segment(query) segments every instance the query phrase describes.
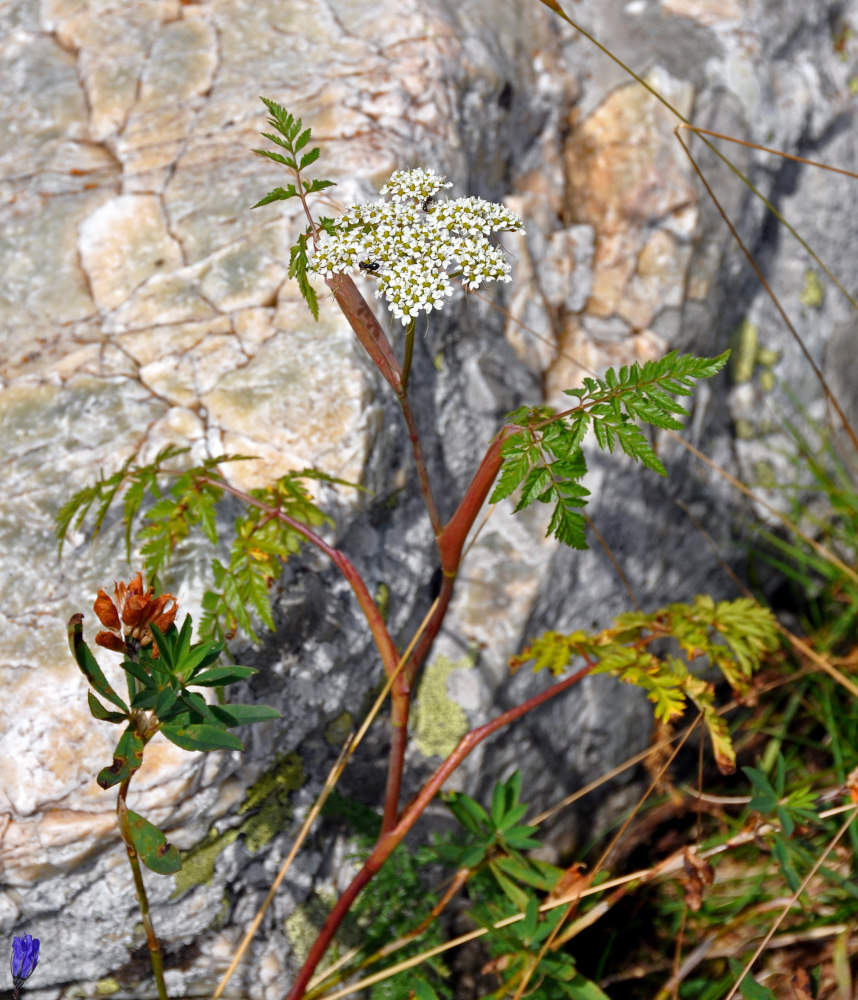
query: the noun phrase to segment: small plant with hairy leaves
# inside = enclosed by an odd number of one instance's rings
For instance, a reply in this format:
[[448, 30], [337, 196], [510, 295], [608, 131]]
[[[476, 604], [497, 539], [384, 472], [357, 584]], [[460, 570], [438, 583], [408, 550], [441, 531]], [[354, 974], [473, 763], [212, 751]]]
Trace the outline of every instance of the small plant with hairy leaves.
[[121, 666], [127, 683], [127, 700], [114, 690], [83, 637], [83, 614], [77, 613], [69, 620], [68, 635], [71, 653], [91, 688], [87, 695], [90, 711], [95, 720], [125, 726], [113, 754], [113, 762], [99, 771], [96, 781], [103, 790], [118, 786], [117, 820], [132, 871], [160, 999], [166, 998], [160, 945], [153, 928], [139, 860], [158, 875], [176, 874], [183, 865], [178, 851], [155, 825], [127, 807], [127, 796], [131, 780], [143, 764], [145, 747], [159, 733], [181, 748], [189, 751], [242, 750], [243, 744], [229, 729], [279, 717], [279, 711], [268, 705], [209, 704], [194, 687], [221, 689], [256, 674], [256, 669], [236, 665], [216, 666], [223, 649], [223, 642], [191, 642], [191, 617], [186, 616], [180, 630], [173, 624], [179, 607], [171, 594], [155, 595], [152, 587], [144, 590], [141, 573], [128, 584], [117, 583], [113, 599], [100, 589], [93, 609], [105, 628], [96, 635], [96, 644], [124, 655]]

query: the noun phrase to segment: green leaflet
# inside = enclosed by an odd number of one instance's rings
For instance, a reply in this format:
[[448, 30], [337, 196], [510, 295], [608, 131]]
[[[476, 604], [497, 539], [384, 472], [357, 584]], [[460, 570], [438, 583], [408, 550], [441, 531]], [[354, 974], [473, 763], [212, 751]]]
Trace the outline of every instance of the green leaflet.
[[[142, 514], [143, 526], [137, 531], [146, 576], [155, 582], [172, 560], [179, 545], [197, 528], [213, 547], [218, 543], [217, 521], [227, 499], [226, 482], [219, 465], [252, 457], [241, 455], [224, 455], [205, 460], [202, 464], [181, 471], [174, 468], [174, 460], [188, 451], [170, 446], [162, 450], [151, 464], [140, 466], [129, 459], [118, 472], [75, 494], [61, 509], [56, 518], [56, 531], [61, 546], [69, 530], [82, 526], [95, 504], [93, 531], [98, 532], [112, 504], [121, 500], [129, 562], [134, 524]], [[234, 519], [234, 532], [228, 566], [213, 558], [214, 587], [204, 595], [200, 632], [204, 639], [224, 639], [240, 627], [251, 639], [257, 639], [255, 618], [270, 630], [274, 628], [270, 599], [271, 582], [280, 575], [283, 562], [299, 551], [304, 541], [300, 526], [316, 528], [331, 521], [313, 502], [305, 481], [314, 480], [338, 485], [360, 487], [310, 468], [287, 474], [268, 487], [251, 491], [252, 502]], [[96, 664], [93, 669], [84, 644], [75, 656], [96, 691], [123, 710], [128, 709], [115, 693], [107, 694], [108, 685]], [[280, 512], [292, 522], [269, 516], [272, 509]]]
[[[68, 627], [68, 636], [70, 648], [74, 658], [90, 685], [100, 694], [122, 710], [126, 715], [129, 711], [128, 707], [110, 685], [86, 643], [83, 639], [83, 614], [76, 614], [71, 617]], [[93, 707], [90, 701], [91, 711]]]
[[144, 742], [130, 723], [119, 740], [114, 753], [113, 763], [109, 766], [102, 769], [97, 776], [97, 782], [104, 790], [131, 778], [142, 764], [143, 758]]
[[716, 762], [728, 774], [736, 765], [727, 725], [716, 710], [713, 685], [690, 669], [685, 661], [673, 655], [656, 656], [649, 647], [653, 640], [671, 638], [677, 643], [689, 662], [699, 660], [717, 667], [739, 696], [747, 691], [750, 679], [766, 654], [776, 650], [780, 638], [773, 613], [749, 598], [717, 602], [702, 594], [691, 603], [674, 603], [653, 613], [633, 612], [617, 616], [614, 626], [594, 635], [581, 630], [568, 634], [548, 632], [539, 637], [510, 662], [514, 669], [530, 661], [534, 670], [546, 668], [556, 675], [561, 674], [578, 658], [592, 665], [593, 673], [607, 674], [644, 689], [660, 721], [667, 722], [683, 713], [689, 701], [700, 711], [711, 739]]
[[586, 549], [586, 519], [579, 509], [585, 506], [590, 492], [580, 484], [587, 471], [581, 445], [590, 428], [600, 449], [610, 452], [617, 448], [636, 461], [664, 477], [666, 470], [638, 424], [648, 424], [657, 428], [679, 430], [683, 426], [677, 415], [685, 415], [685, 409], [672, 397], [691, 393], [695, 380], [711, 377], [725, 366], [730, 351], [710, 360], [672, 352], [660, 360], [606, 371], [604, 379], [584, 378], [584, 388], [566, 390], [578, 403], [572, 409], [559, 413], [548, 407], [521, 408], [506, 416], [507, 423], [520, 428], [508, 437], [502, 447], [503, 464], [489, 502], [496, 503], [519, 490], [516, 513], [535, 502], [554, 504], [547, 533], [573, 548]]
[[[263, 149], [253, 149], [254, 153], [277, 163], [293, 173], [296, 181], [288, 184], [286, 188], [276, 187], [251, 207], [256, 208], [278, 201], [314, 194], [335, 185], [332, 181], [320, 179], [304, 180], [301, 176], [301, 171], [312, 165], [321, 153], [318, 147], [311, 148], [298, 159], [298, 154], [306, 147], [311, 137], [311, 129], [302, 129], [302, 120], [295, 117], [274, 101], [261, 97], [270, 114], [267, 123], [274, 131], [261, 133], [263, 137], [282, 149], [284, 153]], [[308, 278], [308, 242], [312, 234], [308, 231], [300, 236], [290, 252], [289, 276], [297, 281], [299, 290], [315, 320], [319, 317], [318, 297]]]
[[163, 833], [146, 819], [135, 812], [128, 810], [127, 813], [129, 834], [135, 849], [146, 866], [158, 874], [174, 874], [182, 868], [182, 862], [178, 850], [167, 841]]

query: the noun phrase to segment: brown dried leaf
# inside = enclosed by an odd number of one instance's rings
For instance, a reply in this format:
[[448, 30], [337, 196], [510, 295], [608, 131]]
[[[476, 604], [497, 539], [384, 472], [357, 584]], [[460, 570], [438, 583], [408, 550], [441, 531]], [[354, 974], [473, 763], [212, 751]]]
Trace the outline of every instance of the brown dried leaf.
[[104, 648], [120, 653], [124, 653], [126, 649], [126, 645], [120, 637], [111, 632], [105, 631], [100, 631], [95, 638], [95, 643]]
[[813, 1000], [813, 995], [811, 989], [811, 983], [810, 978], [807, 972], [803, 967], [799, 967], [795, 971], [791, 979], [792, 995], [795, 1000]]
[[575, 862], [566, 869], [547, 898], [552, 901], [560, 899], [575, 898], [589, 883], [589, 878], [583, 874], [586, 866], [579, 862]]
[[683, 886], [686, 904], [692, 912], [698, 912], [702, 904], [704, 890], [714, 882], [714, 870], [709, 862], [697, 856], [696, 848], [692, 846], [684, 849], [683, 855], [684, 859], [685, 875], [680, 877], [680, 882]]
[[847, 775], [845, 785], [845, 789], [848, 794], [852, 802], [858, 804], [858, 766]]

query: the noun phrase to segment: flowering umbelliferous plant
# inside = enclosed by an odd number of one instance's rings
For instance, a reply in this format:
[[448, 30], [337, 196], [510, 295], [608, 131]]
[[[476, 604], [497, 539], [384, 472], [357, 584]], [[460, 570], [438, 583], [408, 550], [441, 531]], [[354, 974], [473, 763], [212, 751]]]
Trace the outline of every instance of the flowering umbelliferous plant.
[[[615, 447], [662, 476], [667, 473], [640, 424], [679, 430], [685, 411], [674, 397], [690, 395], [696, 381], [715, 375], [726, 363], [729, 351], [712, 359], [676, 354], [583, 380], [583, 387], [568, 390], [570, 408], [558, 412], [547, 406], [523, 407], [506, 417], [452, 515], [445, 522], [437, 505], [408, 386], [417, 317], [450, 302], [455, 279], [468, 289], [509, 280], [509, 265], [493, 234], [523, 228], [510, 210], [476, 198], [446, 199], [442, 192], [451, 185], [431, 169], [396, 171], [381, 191], [383, 198], [349, 208], [337, 219], [315, 218], [308, 198], [332, 186], [332, 182], [302, 176], [319, 155], [301, 121], [265, 98], [272, 132], [264, 134], [278, 149], [255, 151], [287, 168], [295, 181], [270, 192], [257, 205], [298, 197], [308, 224], [291, 250], [289, 271], [316, 319], [320, 308], [311, 277], [325, 281], [364, 350], [394, 393], [407, 429], [418, 483], [435, 539], [441, 570], [441, 587], [424, 623], [409, 642], [395, 642], [382, 609], [348, 554], [319, 533], [328, 519], [311, 501], [302, 480], [326, 477], [311, 471], [289, 474], [264, 490], [242, 491], [231, 485], [214, 457], [192, 469], [171, 469], [169, 461], [181, 453], [168, 447], [147, 467], [131, 463], [69, 499], [58, 515], [59, 538], [95, 504], [97, 529], [119, 489], [126, 485], [126, 538], [148, 492], [155, 500], [144, 514], [143, 553], [150, 575], [163, 569], [176, 543], [196, 526], [215, 544], [218, 503], [237, 497], [246, 512], [237, 519], [229, 566], [213, 561], [215, 588], [204, 596], [203, 630], [207, 637], [232, 635], [236, 626], [251, 634], [251, 611], [273, 631], [270, 585], [282, 563], [306, 541], [332, 561], [350, 587], [372, 634], [390, 694], [390, 756], [380, 833], [363, 867], [338, 899], [291, 986], [288, 1000], [327, 989], [309, 982], [351, 907], [462, 761], [480, 742], [596, 671], [645, 687], [665, 720], [677, 717], [690, 700], [711, 709], [704, 716], [723, 768], [732, 767], [729, 739], [711, 703], [711, 684], [673, 662], [663, 665], [649, 647], [654, 638], [686, 638], [691, 657], [709, 641], [717, 663], [718, 642], [708, 633], [753, 635], [756, 641], [741, 646], [744, 669], [723, 672], [739, 688], [775, 639], [771, 615], [757, 606], [671, 607], [672, 615], [629, 621], [601, 638], [570, 636], [530, 647], [536, 663], [565, 671], [573, 657], [584, 663], [575, 672], [467, 734], [406, 806], [400, 804], [411, 700], [419, 675], [450, 606], [468, 538], [483, 504], [517, 495], [516, 511], [536, 502], [553, 505], [548, 531], [566, 545], [586, 548], [584, 439], [592, 429], [598, 446], [610, 452]], [[74, 653], [97, 693], [122, 711], [111, 712], [91, 694], [90, 705], [96, 717], [127, 724], [110, 777], [126, 787], [147, 739], [157, 730], [183, 747], [205, 749], [227, 746], [225, 728], [240, 706], [210, 706], [186, 688], [217, 675], [219, 684], [246, 668], [212, 667], [223, 642], [189, 645], [190, 625], [162, 627], [173, 606], [142, 590], [142, 579], [111, 601], [102, 591], [97, 604], [105, 644], [125, 651], [130, 703], [118, 701], [80, 638], [80, 622], [71, 622]], [[525, 814], [512, 785], [499, 795], [489, 823], [479, 820], [473, 832], [491, 850], [499, 830], [509, 835]], [[365, 276], [405, 328], [404, 347], [390, 340], [352, 278]], [[250, 940], [251, 930], [214, 996], [216, 1000]], [[527, 989], [525, 973], [510, 993]], [[467, 876], [474, 851], [461, 862]], [[161, 481], [173, 476], [173, 486], [165, 491]], [[539, 923], [534, 902], [531, 924]], [[429, 996], [418, 982], [416, 995]]]
[[13, 937], [11, 964], [11, 971], [13, 983], [13, 1000], [18, 1000], [20, 990], [25, 982], [33, 973], [38, 963], [40, 942], [38, 938], [33, 938], [31, 934], [27, 934], [22, 937]]

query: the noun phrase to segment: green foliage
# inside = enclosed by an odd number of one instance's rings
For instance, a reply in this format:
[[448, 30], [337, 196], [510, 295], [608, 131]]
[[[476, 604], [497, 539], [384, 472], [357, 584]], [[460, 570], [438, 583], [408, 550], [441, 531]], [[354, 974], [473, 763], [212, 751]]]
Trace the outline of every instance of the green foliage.
[[309, 261], [307, 253], [307, 248], [310, 234], [300, 234], [296, 244], [291, 247], [290, 255], [289, 277], [295, 279], [299, 289], [309, 308], [314, 319], [318, 321], [319, 316], [318, 297], [308, 278], [308, 271]]
[[[114, 752], [113, 763], [99, 772], [97, 783], [104, 789], [128, 782], [142, 765], [145, 746], [157, 732], [185, 750], [244, 749], [240, 740], [227, 729], [241, 725], [277, 718], [280, 712], [266, 705], [210, 705], [190, 687], [222, 687], [254, 675], [255, 669], [236, 665], [214, 667], [223, 649], [223, 642], [191, 642], [192, 624], [188, 615], [179, 630], [173, 624], [163, 633], [150, 622], [153, 643], [128, 651], [122, 665], [127, 677], [130, 706], [111, 688], [82, 635], [82, 615], [76, 613], [69, 622], [69, 640], [71, 652], [93, 689], [122, 710], [116, 713], [105, 708], [92, 692], [88, 692], [89, 709], [96, 720], [125, 725]], [[179, 870], [178, 852], [168, 843], [161, 832], [144, 818], [129, 812], [128, 833], [143, 862], [154, 871], [167, 875]]]
[[750, 781], [753, 788], [753, 794], [749, 808], [765, 815], [773, 814], [787, 838], [792, 836], [797, 824], [818, 823], [817, 811], [814, 806], [816, 795], [811, 789], [809, 781], [793, 788], [786, 794], [786, 764], [782, 754], [778, 754], [776, 761], [776, 774], [774, 786], [763, 772], [756, 768], [742, 767], [743, 772]]
[[[128, 717], [129, 708], [110, 685], [83, 638], [83, 614], [74, 614], [70, 620], [68, 626], [68, 637], [70, 649], [75, 660], [88, 682], [96, 692], [106, 698], [121, 710], [121, 714], [108, 712], [93, 696], [90, 702], [90, 707], [97, 718], [121, 721]], [[98, 706], [99, 716], [93, 708], [93, 703]]]
[[[527, 995], [543, 1000], [567, 997], [576, 1000], [608, 1000], [596, 984], [578, 972], [573, 955], [551, 943], [541, 957], [536, 957], [567, 916], [567, 906], [543, 907], [552, 894], [559, 891], [570, 874], [555, 866], [529, 857], [522, 852], [541, 847], [534, 826], [520, 824], [529, 807], [519, 801], [522, 777], [517, 771], [505, 782], [498, 782], [493, 789], [491, 807], [488, 811], [471, 797], [456, 792], [444, 797], [446, 804], [463, 829], [457, 835], [437, 840], [434, 846], [438, 859], [458, 870], [471, 869], [467, 887], [471, 902], [470, 916], [489, 931], [486, 941], [492, 959], [492, 967], [502, 980], [498, 990], [488, 995], [498, 1000], [513, 995], [527, 973], [528, 978]], [[578, 870], [573, 866], [573, 879]]]
[[[145, 745], [130, 714], [118, 721], [124, 721], [124, 718], [131, 720], [119, 739], [114, 751], [113, 762], [110, 766], [103, 768], [97, 776], [97, 782], [101, 788], [107, 789], [130, 779], [142, 764]], [[97, 713], [93, 713], [96, 718], [100, 718]]]
[[[537, 828], [520, 823], [529, 807], [520, 801], [521, 777], [518, 772], [494, 786], [489, 810], [468, 795], [453, 793], [443, 799], [462, 829], [434, 839], [432, 845], [411, 850], [400, 844], [359, 898], [351, 914], [359, 929], [361, 970], [373, 973], [418, 951], [426, 950], [442, 940], [441, 927], [427, 916], [438, 898], [426, 890], [427, 875], [440, 865], [468, 875], [469, 914], [476, 923], [490, 929], [486, 941], [503, 986], [492, 997], [511, 996], [534, 955], [564, 917], [565, 906], [542, 909], [552, 892], [560, 891], [568, 872], [551, 864], [528, 857], [525, 853], [542, 845], [533, 835]], [[599, 987], [576, 970], [574, 958], [560, 947], [550, 947], [534, 971], [527, 994], [541, 1000], [569, 997], [578, 1000], [607, 1000]], [[444, 981], [449, 973], [436, 957], [421, 965], [418, 979], [412, 969], [371, 987], [372, 1000], [408, 1000], [415, 991], [416, 998], [451, 995]], [[333, 792], [325, 807], [325, 814], [343, 818], [357, 834], [362, 858], [374, 843], [381, 826], [377, 813]], [[384, 948], [395, 940], [403, 945], [390, 954]], [[494, 928], [494, 922], [519, 917], [502, 928]], [[336, 979], [345, 979], [351, 973], [342, 969]]]
[[586, 549], [586, 520], [578, 508], [585, 507], [589, 493], [579, 482], [587, 472], [581, 445], [588, 431], [592, 429], [599, 447], [612, 453], [616, 445], [627, 455], [663, 476], [667, 472], [638, 425], [639, 421], [663, 429], [681, 430], [682, 425], [675, 415], [686, 412], [671, 396], [690, 396], [695, 380], [712, 377], [728, 362], [729, 350], [711, 360], [673, 352], [660, 360], [621, 367], [619, 374], [609, 368], [604, 379], [584, 378], [584, 387], [565, 391], [579, 401], [573, 409], [559, 413], [546, 406], [520, 408], [507, 416], [507, 422], [520, 428], [506, 439], [501, 450], [505, 461], [490, 500], [493, 504], [519, 490], [516, 512], [536, 501], [555, 505], [547, 533], [573, 548]]
[[134, 465], [133, 456], [128, 458], [121, 468], [109, 477], [100, 476], [96, 483], [77, 491], [59, 510], [55, 518], [55, 531], [58, 541], [58, 549], [60, 556], [65, 541], [70, 531], [80, 529], [93, 505], [97, 504], [92, 527], [92, 537], [98, 534], [110, 509], [120, 490], [124, 490], [124, 518], [126, 529], [126, 549], [130, 556], [132, 523], [148, 491], [160, 499], [157, 478], [168, 461], [187, 452], [189, 448], [179, 448], [169, 445], [159, 452], [151, 464], [144, 466]]
[[[218, 547], [218, 516], [231, 492], [220, 467], [223, 463], [245, 460], [250, 456], [218, 456], [186, 470], [176, 470], [168, 463], [188, 450], [168, 446], [148, 465], [137, 465], [129, 458], [118, 472], [76, 492], [57, 514], [56, 527], [60, 548], [69, 530], [80, 528], [95, 503], [93, 535], [101, 529], [112, 504], [122, 497], [127, 556], [130, 562], [134, 523], [140, 517], [143, 525], [137, 532], [146, 575], [157, 581], [179, 547], [197, 528], [213, 547]], [[315, 470], [303, 470], [286, 474], [271, 485], [245, 494], [245, 509], [233, 519], [233, 531], [228, 564], [213, 557], [214, 588], [204, 594], [200, 633], [204, 639], [221, 640], [231, 637], [239, 627], [252, 639], [258, 639], [253, 620], [254, 614], [269, 630], [274, 628], [269, 592], [286, 559], [298, 552], [304, 539], [299, 527], [314, 528], [331, 521], [313, 502], [303, 483], [313, 480], [342, 485], [352, 485]]]
[[160, 874], [174, 874], [181, 869], [182, 863], [178, 850], [166, 840], [164, 834], [142, 816], [129, 810], [127, 814], [129, 834], [135, 849], [148, 868]]
[[248, 495], [253, 502], [235, 520], [229, 563], [225, 566], [218, 559], [213, 560], [215, 588], [204, 595], [200, 631], [203, 636], [223, 639], [239, 626], [249, 637], [257, 639], [250, 614], [254, 612], [268, 629], [274, 629], [269, 593], [271, 585], [279, 576], [284, 562], [299, 550], [305, 539], [294, 523], [311, 528], [333, 523], [312, 501], [302, 482], [311, 479], [348, 485], [342, 481], [310, 469], [285, 475], [271, 485], [250, 491]]
[[[746, 974], [741, 980], [740, 989], [742, 997], [746, 1000], [777, 1000], [776, 995], [770, 990], [760, 985], [750, 974]], [[743, 972], [743, 965], [735, 959], [730, 958], [729, 962], [732, 981], [735, 981]]]
[[476, 800], [462, 793], [453, 792], [445, 797], [445, 803], [466, 832], [454, 844], [438, 847], [439, 858], [456, 868], [476, 868], [486, 863], [502, 887], [509, 881], [495, 866], [495, 855], [500, 854], [524, 862], [522, 851], [540, 846], [540, 842], [534, 839], [535, 827], [519, 824], [527, 810], [527, 805], [519, 802], [521, 787], [521, 775], [516, 771], [505, 783], [499, 782], [493, 792], [491, 812], [487, 812]]
[[660, 655], [649, 648], [656, 639], [674, 639], [689, 661], [698, 660], [717, 668], [739, 696], [747, 692], [751, 678], [766, 653], [773, 652], [778, 646], [777, 625], [772, 612], [748, 598], [715, 603], [710, 597], [701, 594], [690, 604], [676, 603], [649, 614], [633, 612], [617, 616], [614, 626], [594, 635], [582, 630], [567, 634], [549, 632], [536, 639], [512, 661], [513, 668], [532, 661], [534, 670], [546, 668], [559, 675], [578, 657], [593, 667], [593, 674], [607, 674], [642, 688], [655, 706], [655, 716], [665, 723], [682, 714], [690, 700], [702, 714], [719, 767], [727, 773], [735, 767], [735, 756], [726, 725], [715, 707], [713, 684], [689, 669], [688, 663], [669, 653]]
[[[275, 132], [261, 134], [267, 139], [285, 151], [284, 153], [263, 149], [254, 149], [253, 152], [280, 164], [295, 174], [296, 183], [289, 183], [286, 188], [276, 187], [252, 207], [256, 208], [276, 201], [299, 197], [306, 206], [306, 196], [336, 185], [330, 180], [315, 179], [308, 181], [302, 179], [300, 172], [314, 163], [320, 154], [319, 148], [311, 148], [298, 159], [298, 154], [307, 146], [311, 137], [311, 129], [302, 129], [302, 120], [295, 117], [275, 102], [263, 97], [261, 99], [270, 112], [268, 124]], [[307, 277], [307, 244], [311, 234], [307, 232], [299, 237], [298, 243], [291, 248], [289, 276], [297, 280], [299, 289], [314, 318], [318, 320], [318, 298]]]
[[[438, 900], [429, 887], [429, 873], [437, 858], [432, 848], [423, 847], [412, 850], [401, 844], [392, 853], [376, 876], [363, 891], [350, 912], [347, 928], [361, 943], [356, 963], [368, 972], [375, 973], [412, 955], [440, 944], [443, 940], [443, 932], [437, 921], [431, 921], [424, 927], [423, 920]], [[417, 979], [413, 969], [379, 982], [370, 989], [371, 1000], [409, 1000], [412, 990], [417, 990], [417, 997], [433, 996], [438, 1000], [446, 1000], [452, 994], [445, 982], [450, 972], [441, 958], [436, 956], [421, 964]], [[359, 849], [352, 857], [359, 862], [365, 861], [380, 832], [380, 819], [377, 812], [333, 791], [324, 808], [324, 815], [337, 817], [346, 823], [354, 834]], [[388, 958], [382, 951], [390, 942], [411, 937], [409, 942]]]
[[839, 560], [839, 564], [811, 545], [796, 530], [789, 537], [759, 527], [753, 552], [774, 567], [792, 586], [796, 601], [804, 615], [806, 630], [813, 632], [818, 649], [835, 649], [854, 634], [858, 623], [858, 579], [849, 570], [858, 566], [858, 488], [854, 471], [844, 459], [834, 433], [812, 421], [797, 399], [793, 399], [805, 426], [781, 417], [780, 425], [792, 441], [795, 476], [777, 486], [789, 504], [789, 523], [813, 537]]
[[778, 754], [776, 761], [776, 773], [774, 786], [763, 772], [756, 768], [746, 767], [742, 769], [752, 785], [753, 793], [749, 808], [765, 816], [770, 816], [780, 827], [772, 836], [773, 843], [772, 852], [787, 883], [793, 892], [797, 891], [801, 882], [799, 868], [808, 866], [808, 852], [800, 842], [792, 839], [797, 826], [818, 825], [819, 820], [815, 806], [816, 795], [811, 789], [809, 781], [798, 784], [786, 792], [786, 765], [782, 755]]
[[[304, 153], [298, 161], [298, 155], [309, 142], [312, 134], [310, 128], [302, 129], [302, 120], [295, 117], [274, 101], [260, 97], [270, 113], [267, 124], [279, 134], [262, 133], [263, 137], [285, 150], [285, 155], [271, 150], [256, 149], [252, 152], [277, 162], [295, 172], [304, 193], [313, 193], [335, 185], [329, 180], [300, 181], [300, 171], [311, 165], [320, 155], [320, 148], [313, 148]], [[277, 188], [252, 207], [256, 207], [276, 201], [299, 196], [299, 192], [291, 183], [287, 189]]]
[[[652, 973], [634, 995], [661, 996], [655, 981], [665, 982], [663, 956], [673, 954], [680, 936], [682, 962], [687, 962], [703, 941], [710, 944], [706, 959], [683, 980], [678, 993], [687, 1000], [724, 1000], [756, 944], [771, 928], [774, 919], [784, 918], [778, 934], [797, 943], [761, 955], [753, 976], [777, 997], [791, 995], [790, 970], [805, 968], [812, 982], [822, 976], [829, 986], [807, 995], [831, 996], [834, 943], [807, 950], [806, 941], [826, 941], [840, 923], [845, 928], [843, 945], [846, 949], [858, 893], [855, 883], [855, 835], [849, 850], [845, 838], [818, 868], [801, 899], [784, 914], [789, 899], [829, 847], [842, 822], [849, 819], [848, 802], [857, 777], [851, 773], [858, 764], [858, 717], [853, 702], [828, 676], [797, 673], [786, 684], [760, 689], [758, 698], [737, 709], [734, 719], [746, 757], [753, 750], [756, 764], [706, 788], [716, 806], [688, 831], [716, 869], [713, 883], [703, 887], [698, 909], [689, 908], [687, 889], [672, 879], [654, 882], [636, 898], [633, 917], [628, 907], [604, 917], [605, 924], [588, 946], [604, 952], [612, 978], [621, 979], [623, 969], [648, 968]], [[669, 796], [679, 808], [678, 814], [664, 801], [654, 804], [653, 814], [640, 816], [641, 832], [647, 843], [676, 842], [677, 820], [687, 806], [680, 787]], [[731, 970], [724, 967], [724, 954], [734, 954], [739, 961]], [[663, 823], [653, 826], [656, 812], [662, 813]], [[754, 988], [746, 978], [741, 995]]]

